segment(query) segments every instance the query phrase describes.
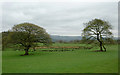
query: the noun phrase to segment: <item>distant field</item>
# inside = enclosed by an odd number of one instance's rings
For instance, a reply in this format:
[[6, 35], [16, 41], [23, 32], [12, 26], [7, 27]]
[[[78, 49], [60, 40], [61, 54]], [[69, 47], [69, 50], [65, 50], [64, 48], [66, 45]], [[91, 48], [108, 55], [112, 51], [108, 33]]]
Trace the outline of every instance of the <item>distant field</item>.
[[[88, 44], [89, 45], [83, 44], [76, 43], [78, 44], [72, 43], [54, 43], [49, 47], [80, 47], [78, 46], [83, 47], [94, 47], [92, 45]], [[17, 49], [11, 48], [6, 48], [5, 51], [15, 51]], [[38, 47], [43, 47], [45, 46], [41, 43], [38, 43]], [[40, 50], [45, 50], [43, 49], [37, 49]], [[32, 50], [31, 48], [30, 50]], [[14, 47], [14, 46], [13, 45], [13, 47]]]
[[[73, 43], [54, 43], [50, 46], [60, 46], [58, 47], [65, 46], [85, 46], [87, 45], [85, 44]], [[38, 42], [38, 46], [45, 46], [43, 44], [39, 43]], [[90, 46], [90, 44], [89, 44], [86, 46]]]
[[[28, 56], [21, 56], [19, 55], [24, 54], [24, 51], [10, 51], [10, 48], [9, 51], [3, 51], [3, 55], [2, 68], [3, 73], [117, 73], [118, 71], [118, 45], [107, 45], [107, 52], [92, 52], [92, 50], [97, 50], [100, 48], [96, 47], [92, 49], [81, 49], [73, 51], [54, 52], [44, 52], [38, 49], [36, 52], [30, 52], [30, 55]], [[55, 44], [52, 46], [86, 46], [88, 45], [82, 44], [61, 44], [57, 43], [59, 44]]]

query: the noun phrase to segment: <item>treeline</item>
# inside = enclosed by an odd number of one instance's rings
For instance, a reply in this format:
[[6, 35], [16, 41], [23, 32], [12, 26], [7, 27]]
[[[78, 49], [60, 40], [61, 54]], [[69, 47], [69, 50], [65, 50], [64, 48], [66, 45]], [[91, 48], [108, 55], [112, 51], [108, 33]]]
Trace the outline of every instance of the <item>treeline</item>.
[[[94, 44], [92, 43], [96, 44], [100, 44], [99, 43], [97, 40], [93, 40], [84, 39], [80, 40], [73, 40], [69, 41], [59, 40], [55, 42], [52, 43], [75, 43], [78, 44], [76, 43], [83, 44]], [[118, 44], [119, 43], [120, 45], [120, 40], [117, 39], [107, 38], [103, 40], [105, 41], [104, 42], [107, 44]]]

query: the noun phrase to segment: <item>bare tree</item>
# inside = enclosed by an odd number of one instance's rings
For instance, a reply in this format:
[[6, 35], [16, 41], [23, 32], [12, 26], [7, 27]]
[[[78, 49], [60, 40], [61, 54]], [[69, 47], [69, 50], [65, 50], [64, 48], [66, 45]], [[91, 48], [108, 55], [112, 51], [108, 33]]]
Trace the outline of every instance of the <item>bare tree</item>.
[[[112, 37], [112, 32], [109, 30], [113, 28], [112, 27], [109, 23], [109, 22], [99, 19], [92, 19], [94, 20], [87, 22], [89, 23], [84, 23], [85, 27], [83, 30], [83, 34], [82, 32], [83, 37], [85, 37], [89, 39], [93, 39], [91, 38], [97, 39], [98, 43], [99, 41], [100, 51], [107, 51], [106, 50], [106, 49], [104, 45], [105, 44], [103, 38], [110, 37]], [[104, 47], [104, 50], [103, 49]]]

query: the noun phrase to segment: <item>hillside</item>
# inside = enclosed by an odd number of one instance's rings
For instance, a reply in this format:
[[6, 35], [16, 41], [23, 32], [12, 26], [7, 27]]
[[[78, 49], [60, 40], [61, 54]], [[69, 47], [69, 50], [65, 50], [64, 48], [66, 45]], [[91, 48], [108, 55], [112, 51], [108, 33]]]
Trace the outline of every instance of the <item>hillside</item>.
[[52, 39], [53, 42], [61, 40], [68, 42], [74, 40], [81, 40], [83, 38], [80, 36], [64, 36], [54, 35], [50, 35]]

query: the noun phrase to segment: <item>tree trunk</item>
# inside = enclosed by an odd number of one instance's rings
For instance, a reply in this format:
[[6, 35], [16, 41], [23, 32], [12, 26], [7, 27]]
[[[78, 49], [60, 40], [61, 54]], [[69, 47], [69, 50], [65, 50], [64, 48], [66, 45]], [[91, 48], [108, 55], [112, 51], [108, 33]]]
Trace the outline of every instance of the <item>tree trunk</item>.
[[106, 53], [106, 49], [104, 45], [103, 46], [103, 47]]
[[25, 50], [25, 54], [23, 55], [29, 55], [28, 52], [29, 48], [26, 48]]
[[100, 51], [103, 51], [102, 44], [101, 40], [100, 42], [99, 40], [100, 44]]
[[35, 47], [33, 47], [33, 50], [36, 51]]
[[102, 42], [99, 37], [99, 34], [97, 34], [97, 40], [99, 41], [100, 45], [100, 51], [103, 51], [102, 46]]

